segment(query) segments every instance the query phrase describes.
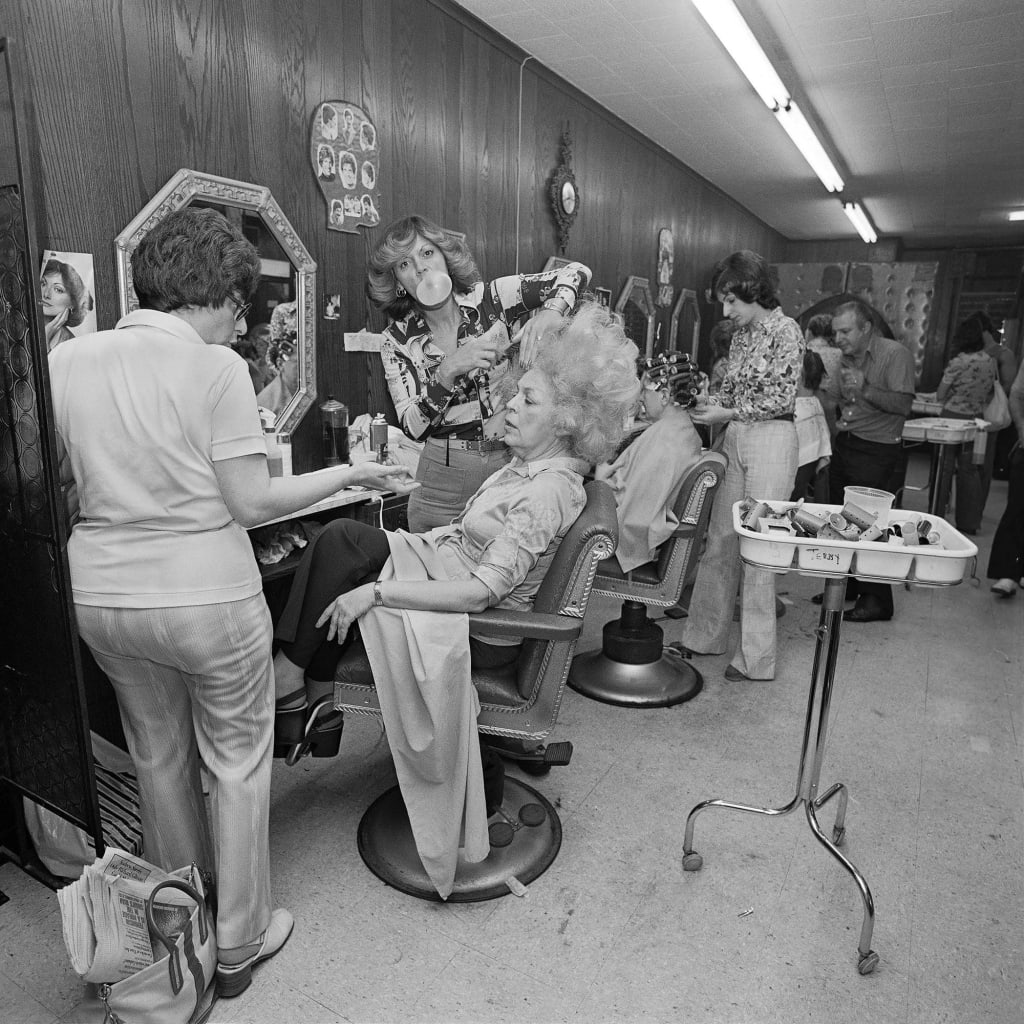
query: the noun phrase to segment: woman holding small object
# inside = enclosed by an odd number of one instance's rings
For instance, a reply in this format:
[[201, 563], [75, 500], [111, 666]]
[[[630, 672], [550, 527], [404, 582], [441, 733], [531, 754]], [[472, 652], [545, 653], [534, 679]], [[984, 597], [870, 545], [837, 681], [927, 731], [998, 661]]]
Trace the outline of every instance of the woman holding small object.
[[[402, 429], [411, 439], [425, 442], [417, 474], [421, 487], [409, 501], [409, 529], [416, 533], [451, 523], [486, 478], [506, 464], [510, 455], [504, 442], [504, 408], [512, 367], [530, 368], [545, 333], [560, 326], [590, 279], [590, 270], [578, 262], [537, 275], [512, 275], [484, 283], [465, 241], [421, 216], [413, 215], [391, 224], [369, 258], [367, 291], [371, 299], [390, 317], [381, 352], [387, 382]], [[539, 310], [510, 341], [510, 328], [530, 310]], [[518, 359], [510, 359], [509, 347], [519, 345]]]
[[728, 367], [718, 394], [709, 397], [690, 411], [694, 423], [727, 425], [721, 449], [728, 459], [727, 470], [712, 510], [707, 543], [692, 595], [683, 643], [693, 654], [720, 654], [726, 650], [738, 586], [740, 591], [740, 638], [725, 679], [774, 679], [776, 659], [775, 575], [741, 564], [732, 519], [734, 503], [749, 497], [759, 500], [788, 500], [797, 468], [798, 442], [793, 419], [805, 343], [798, 324], [781, 312], [766, 260], [751, 251], [738, 251], [716, 265], [711, 287], [734, 325]]

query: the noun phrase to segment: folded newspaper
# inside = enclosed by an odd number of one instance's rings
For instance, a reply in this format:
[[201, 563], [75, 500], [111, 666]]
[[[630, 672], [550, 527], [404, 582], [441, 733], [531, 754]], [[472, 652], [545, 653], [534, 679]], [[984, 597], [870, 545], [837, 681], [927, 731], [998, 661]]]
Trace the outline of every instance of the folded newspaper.
[[[167, 955], [166, 949], [150, 932], [146, 915], [146, 902], [156, 885], [171, 879], [182, 879], [193, 884], [193, 868], [168, 873], [125, 851], [108, 848], [103, 857], [85, 867], [82, 877], [57, 892], [64, 938], [73, 968], [86, 981], [97, 983], [114, 983], [129, 977]], [[176, 889], [163, 889], [154, 904], [154, 917], [164, 934], [173, 940], [185, 926], [195, 905], [188, 895]]]

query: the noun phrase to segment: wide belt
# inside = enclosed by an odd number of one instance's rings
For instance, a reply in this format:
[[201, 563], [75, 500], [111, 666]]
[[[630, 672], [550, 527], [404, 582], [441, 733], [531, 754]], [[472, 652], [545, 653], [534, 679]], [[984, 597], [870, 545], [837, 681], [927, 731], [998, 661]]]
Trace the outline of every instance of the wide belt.
[[465, 440], [454, 438], [440, 438], [439, 440], [445, 443], [450, 450], [460, 450], [483, 453], [501, 451], [506, 449], [505, 441], [498, 438], [485, 438], [474, 440]]

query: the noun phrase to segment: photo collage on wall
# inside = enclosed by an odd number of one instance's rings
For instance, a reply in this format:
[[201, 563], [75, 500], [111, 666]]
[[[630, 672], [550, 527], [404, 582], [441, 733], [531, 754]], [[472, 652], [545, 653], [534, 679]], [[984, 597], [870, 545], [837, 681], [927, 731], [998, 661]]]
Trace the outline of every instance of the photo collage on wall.
[[310, 156], [317, 182], [327, 206], [327, 227], [332, 230], [356, 233], [359, 226], [374, 226], [380, 223], [380, 194], [377, 190], [379, 174], [379, 148], [376, 126], [361, 107], [341, 100], [330, 100], [319, 105], [312, 118]]

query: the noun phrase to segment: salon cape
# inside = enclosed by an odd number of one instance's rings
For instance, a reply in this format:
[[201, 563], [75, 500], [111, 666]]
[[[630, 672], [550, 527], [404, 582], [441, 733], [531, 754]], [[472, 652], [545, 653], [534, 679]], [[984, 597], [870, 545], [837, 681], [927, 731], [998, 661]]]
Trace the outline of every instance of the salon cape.
[[[479, 699], [471, 680], [467, 614], [374, 607], [360, 619], [360, 630], [372, 671], [399, 783], [419, 856], [430, 880], [443, 900], [451, 894], [460, 853], [471, 864], [485, 859], [490, 851], [477, 722]], [[387, 533], [391, 554], [380, 575], [380, 580], [448, 580], [448, 574], [433, 544], [424, 537], [400, 531]]]

